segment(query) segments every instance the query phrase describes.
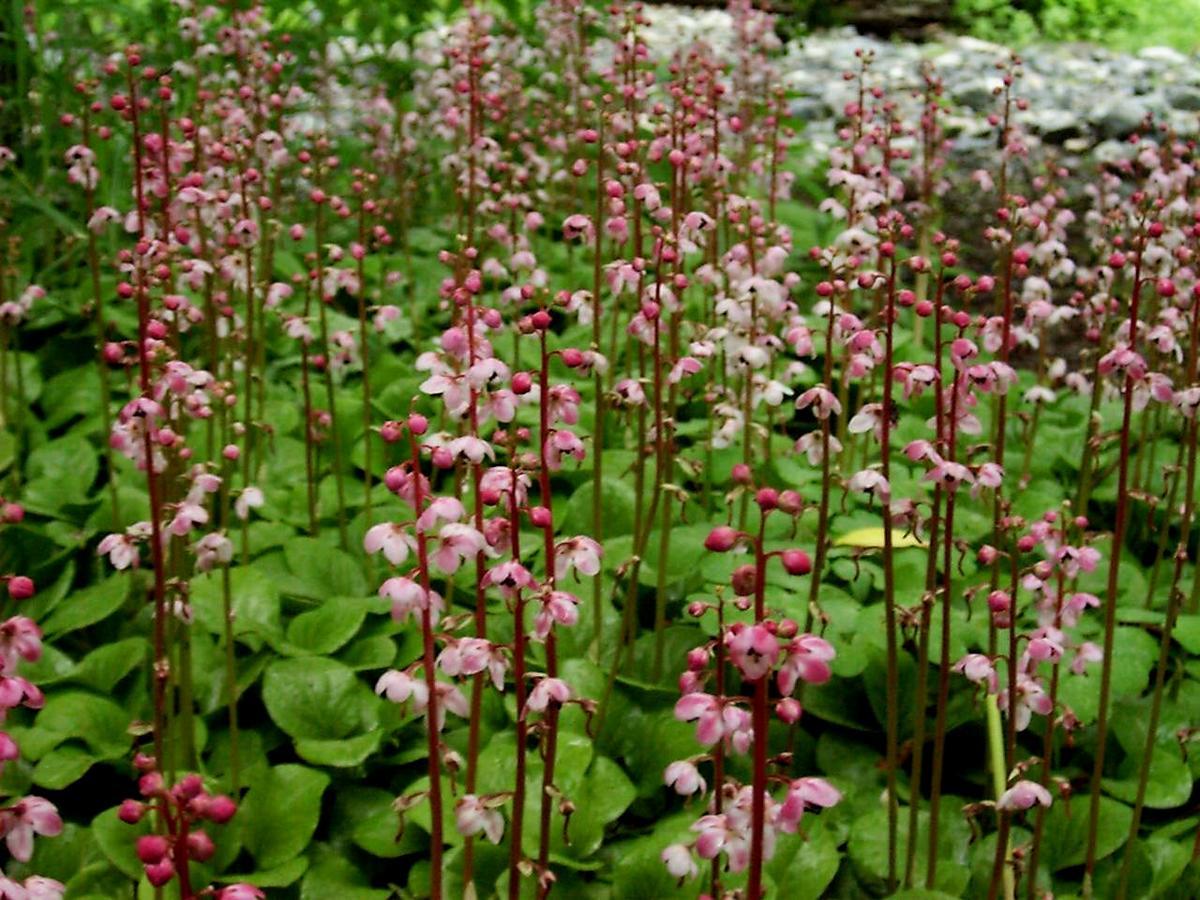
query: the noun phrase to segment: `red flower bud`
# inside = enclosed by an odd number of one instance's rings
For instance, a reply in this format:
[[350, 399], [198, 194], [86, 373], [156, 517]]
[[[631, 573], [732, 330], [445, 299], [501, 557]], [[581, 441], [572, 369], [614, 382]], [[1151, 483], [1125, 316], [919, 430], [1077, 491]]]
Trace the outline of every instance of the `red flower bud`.
[[812, 562], [809, 556], [803, 549], [788, 549], [779, 555], [784, 568], [790, 575], [801, 576], [810, 573], [812, 569]]
[[725, 552], [729, 550], [736, 544], [738, 537], [738, 532], [730, 526], [718, 526], [711, 531], [705, 540], [705, 548], [714, 552]]

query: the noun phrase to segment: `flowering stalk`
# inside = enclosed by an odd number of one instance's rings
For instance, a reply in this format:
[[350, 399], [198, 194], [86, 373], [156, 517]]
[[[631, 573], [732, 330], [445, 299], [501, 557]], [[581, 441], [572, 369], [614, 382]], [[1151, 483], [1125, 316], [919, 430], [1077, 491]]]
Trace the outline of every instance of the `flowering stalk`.
[[[1173, 574], [1163, 623], [1151, 697], [1146, 736], [1141, 760], [1128, 840], [1121, 863], [1117, 897], [1126, 896], [1145, 800], [1151, 765], [1157, 742], [1163, 695], [1172, 639], [1183, 598], [1181, 583], [1184, 566], [1189, 556], [1194, 516], [1199, 425], [1195, 405], [1188, 406], [1188, 392], [1196, 392], [1200, 352], [1200, 285], [1194, 285], [1189, 320], [1189, 340], [1184, 389], [1176, 395], [1176, 403], [1184, 411], [1185, 419], [1182, 445], [1186, 450], [1185, 498], [1179, 522], [1179, 542], [1175, 554]], [[1193, 236], [1197, 235], [1197, 226], [1192, 226]]]
[[[1101, 786], [1104, 770], [1108, 732], [1115, 622], [1121, 556], [1128, 516], [1128, 487], [1131, 421], [1135, 378], [1131, 365], [1124, 370], [1122, 426], [1119, 439], [1117, 499], [1104, 607], [1104, 637], [1094, 762], [1091, 779], [1084, 882], [1085, 894], [1089, 893], [1096, 860]], [[1157, 222], [1138, 232], [1134, 254], [1134, 269], [1128, 316], [1128, 348], [1136, 354], [1138, 317], [1142, 285], [1141, 271], [1148, 237], [1161, 234], [1162, 225]], [[1094, 390], [1101, 390], [1098, 383]]]

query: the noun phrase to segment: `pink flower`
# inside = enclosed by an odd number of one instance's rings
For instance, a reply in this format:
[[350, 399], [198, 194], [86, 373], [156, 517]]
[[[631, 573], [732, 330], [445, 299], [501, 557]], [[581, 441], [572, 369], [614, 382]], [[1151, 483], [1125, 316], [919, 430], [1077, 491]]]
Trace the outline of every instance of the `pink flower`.
[[595, 576], [600, 570], [600, 561], [603, 554], [603, 547], [591, 537], [578, 536], [561, 542], [555, 546], [555, 578], [561, 581], [572, 568], [580, 574], [589, 577]]
[[1092, 642], [1083, 642], [1076, 649], [1071, 665], [1072, 672], [1078, 675], [1084, 674], [1088, 664], [1103, 661], [1103, 649]]
[[971, 497], [977, 498], [981, 490], [985, 488], [994, 490], [1000, 487], [1004, 477], [1004, 469], [994, 462], [987, 462], [980, 465], [975, 474], [975, 482], [971, 490]]
[[[1016, 701], [1010, 714], [1014, 716], [1016, 730], [1021, 731], [1028, 727], [1034, 712], [1044, 716], [1050, 714], [1054, 707], [1050, 697], [1038, 681], [1023, 674], [1019, 674], [1017, 680]], [[1007, 691], [1002, 691], [998, 697], [998, 705], [1002, 710], [1009, 711], [1010, 705]]]
[[386, 559], [394, 566], [401, 566], [408, 557], [410, 550], [416, 550], [416, 542], [403, 527], [392, 523], [381, 523], [370, 527], [364, 537], [364, 550], [371, 555], [382, 551]]
[[872, 497], [877, 497], [883, 502], [890, 502], [890, 485], [888, 481], [880, 472], [870, 469], [865, 469], [857, 472], [851, 477], [847, 485], [848, 489], [852, 492], [866, 494]]
[[673, 367], [668, 376], [668, 382], [672, 384], [677, 384], [685, 378], [701, 371], [702, 367], [702, 363], [693, 357], [686, 356], [679, 359]]
[[256, 887], [245, 883], [240, 883], [224, 887], [216, 896], [218, 900], [265, 900], [265, 895], [263, 891]]
[[483, 535], [472, 526], [460, 523], [450, 523], [443, 526], [438, 535], [438, 545], [431, 555], [432, 563], [446, 574], [450, 575], [457, 571], [463, 561], [480, 553], [490, 554], [492, 552]]
[[35, 834], [43, 836], [54, 836], [61, 833], [63, 824], [55, 806], [43, 797], [29, 796], [20, 800], [7, 809], [0, 812], [0, 833], [3, 833], [8, 848], [13, 857], [22, 862], [27, 862], [32, 854]]
[[695, 692], [684, 695], [678, 700], [674, 708], [675, 718], [681, 721], [697, 721], [696, 740], [703, 745], [712, 745], [725, 736], [731, 734], [741, 725], [742, 717], [736, 708], [707, 693]]
[[378, 678], [375, 688], [375, 692], [383, 696], [393, 703], [402, 704], [412, 700], [417, 711], [423, 711], [428, 704], [428, 691], [427, 686], [423, 680], [414, 678], [405, 672], [397, 670], [389, 670]]
[[6, 711], [19, 705], [23, 705], [32, 709], [40, 709], [44, 704], [44, 696], [38, 688], [26, 679], [20, 676], [0, 676], [0, 720], [2, 720]]
[[129, 534], [114, 534], [106, 535], [100, 542], [97, 549], [98, 556], [108, 555], [112, 566], [119, 571], [138, 564], [137, 539]]
[[700, 872], [687, 846], [678, 843], [669, 845], [662, 851], [660, 858], [671, 876], [681, 881], [695, 877]]
[[831, 413], [840, 415], [842, 408], [840, 403], [835, 395], [822, 384], [804, 391], [795, 402], [796, 409], [813, 408], [813, 414], [819, 419], [823, 420], [828, 418]]
[[1026, 780], [1021, 780], [1003, 793], [997, 801], [997, 808], [1001, 810], [1014, 811], [1027, 810], [1036, 804], [1048, 808], [1052, 802], [1052, 798], [1048, 790], [1040, 784]]
[[[702, 816], [691, 828], [699, 833], [695, 846], [697, 854], [703, 859], [714, 859], [724, 850], [728, 861], [728, 867], [731, 872], [739, 872], [744, 870], [749, 862], [750, 848], [748, 821], [743, 825], [736, 824], [732, 814]], [[767, 829], [773, 838], [773, 829]]]
[[465, 511], [462, 503], [456, 497], [435, 497], [421, 514], [416, 521], [416, 529], [420, 532], [431, 532], [440, 524], [458, 522], [464, 517]]
[[664, 783], [674, 789], [680, 796], [688, 796], [694, 793], [703, 793], [706, 789], [706, 781], [700, 774], [696, 766], [688, 760], [674, 762], [668, 765], [664, 773]]
[[794, 638], [787, 646], [785, 661], [778, 674], [777, 679], [780, 691], [786, 695], [791, 695], [798, 681], [814, 684], [822, 684], [828, 681], [832, 674], [830, 664], [837, 654], [832, 646], [822, 638], [809, 634], [803, 634]]
[[33, 620], [23, 616], [14, 616], [0, 625], [0, 672], [14, 672], [19, 658], [35, 663], [42, 656], [42, 632]]
[[544, 448], [544, 458], [548, 467], [551, 471], [558, 471], [562, 466], [562, 456], [567, 455], [572, 456], [576, 459], [582, 461], [586, 455], [583, 443], [573, 432], [563, 429], [555, 431], [546, 442]]
[[787, 796], [778, 813], [779, 828], [786, 833], [795, 833], [806, 809], [815, 807], [820, 808], [827, 808], [837, 804], [842, 798], [841, 793], [824, 779], [813, 777], [795, 779], [790, 783]]
[[226, 564], [232, 560], [233, 552], [232, 542], [221, 532], [212, 532], [200, 538], [192, 547], [196, 555], [196, 568], [202, 572], [207, 572], [218, 566]]
[[522, 716], [523, 717], [530, 712], [543, 712], [553, 703], [560, 706], [571, 699], [571, 690], [565, 681], [557, 678], [543, 677], [537, 683], [529, 695]]
[[928, 471], [923, 480], [933, 482], [940, 485], [945, 490], [954, 491], [962, 483], [974, 483], [974, 477], [966, 466], [960, 463], [943, 460], [936, 464]]
[[1074, 547], [1065, 546], [1058, 549], [1055, 555], [1068, 578], [1074, 578], [1081, 572], [1089, 573], [1094, 571], [1101, 557], [1099, 551], [1091, 547], [1074, 548]]
[[565, 219], [562, 227], [564, 239], [570, 241], [584, 238], [589, 241], [593, 240], [594, 230], [590, 218], [582, 214], [573, 214]]
[[883, 405], [878, 403], [870, 403], [863, 406], [861, 410], [848, 423], [847, 430], [852, 434], [858, 434], [873, 431], [877, 439], [881, 437], [883, 425]]
[[57, 880], [42, 876], [34, 875], [26, 878], [23, 886], [27, 896], [28, 900], [61, 900], [65, 892], [65, 886]]
[[567, 592], [554, 590], [546, 593], [542, 599], [543, 606], [535, 618], [535, 636], [540, 640], [545, 640], [555, 623], [570, 627], [576, 624], [578, 620], [578, 608], [579, 598]]
[[731, 661], [740, 669], [745, 678], [753, 681], [761, 678], [769, 672], [779, 655], [779, 644], [774, 634], [761, 623], [745, 627], [735, 627], [726, 633], [725, 642], [729, 652]]
[[484, 586], [495, 586], [500, 587], [502, 591], [512, 591], [534, 587], [536, 583], [531, 573], [522, 565], [515, 561], [510, 560], [501, 563], [488, 570], [484, 577]]
[[239, 518], [245, 521], [249, 516], [249, 509], [263, 506], [265, 499], [262, 490], [254, 486], [248, 486], [243, 489], [235, 502], [235, 510]]
[[994, 664], [988, 656], [977, 653], [969, 653], [952, 666], [953, 671], [964, 674], [969, 680], [978, 685], [986, 686], [989, 693], [996, 693], [998, 686], [998, 682]]
[[504, 820], [499, 810], [489, 807], [484, 800], [473, 794], [465, 794], [456, 801], [455, 812], [456, 829], [464, 836], [471, 836], [483, 833], [491, 843], [498, 844], [503, 837], [504, 829]]
[[450, 677], [472, 676], [480, 672], [487, 670], [496, 689], [503, 691], [505, 673], [507, 669], [505, 658], [498, 648], [486, 639], [471, 637], [465, 637], [447, 644], [437, 658], [437, 666]]
[[404, 622], [410, 614], [418, 614], [429, 608], [431, 613], [431, 623], [436, 623], [440, 612], [444, 605], [442, 598], [435, 592], [431, 591], [427, 593], [420, 585], [408, 578], [402, 577], [394, 577], [386, 580], [379, 588], [379, 595], [392, 601], [391, 612], [393, 619], [398, 622]]

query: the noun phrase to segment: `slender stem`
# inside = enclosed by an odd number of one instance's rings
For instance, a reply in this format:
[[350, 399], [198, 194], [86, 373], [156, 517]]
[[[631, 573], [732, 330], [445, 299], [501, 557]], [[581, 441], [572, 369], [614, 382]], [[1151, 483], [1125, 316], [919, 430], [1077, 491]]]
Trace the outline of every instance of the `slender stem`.
[[[1144, 746], [1128, 840], [1121, 864], [1117, 897], [1126, 897], [1154, 751], [1156, 746], [1166, 674], [1174, 628], [1183, 598], [1180, 582], [1189, 551], [1195, 506], [1198, 424], [1194, 413], [1186, 419], [1184, 443], [1187, 451], [1185, 498], [1179, 526], [1179, 538], [1166, 614], [1161, 635]], [[1187, 371], [1187, 385], [1194, 385], [1197, 379], [1198, 359], [1200, 355], [1200, 300], [1194, 300], [1191, 309], [1190, 335]], [[1163, 528], [1164, 534], [1169, 524], [1169, 515], [1174, 506], [1172, 501]]]
[[[421, 611], [423, 647], [422, 665], [428, 700], [426, 712], [427, 754], [427, 767], [431, 816], [430, 843], [431, 882], [430, 895], [433, 900], [439, 900], [442, 896], [443, 862], [443, 809], [441, 781], [438, 696], [435, 662], [435, 639], [432, 622], [430, 577], [427, 535], [419, 528], [416, 534], [421, 587], [427, 599]], [[424, 508], [420, 453], [420, 444], [417, 437], [410, 432], [414, 513], [419, 517]]]
[[[769, 676], [764, 675], [755, 681], [752, 702], [753, 753], [752, 774], [751, 844], [747, 896], [749, 900], [760, 900], [763, 896], [762, 878], [765, 855], [765, 810], [767, 795], [767, 757], [769, 730], [768, 690]], [[765, 617], [765, 600], [766, 556], [763, 546], [767, 513], [763, 511], [754, 545], [755, 557], [755, 587], [754, 612], [756, 624], [761, 624]]]
[[[1121, 557], [1128, 517], [1128, 487], [1130, 443], [1134, 380], [1132, 374], [1127, 371], [1124, 379], [1123, 410], [1118, 469], [1117, 505], [1111, 547], [1104, 610], [1105, 628], [1094, 763], [1091, 781], [1084, 881], [1084, 894], [1090, 895], [1091, 881], [1096, 862], [1100, 799], [1108, 733], [1116, 609]], [[1139, 303], [1142, 284], [1141, 270], [1145, 245], [1144, 237], [1139, 237], [1129, 311], [1129, 347], [1136, 348]]]
[[[894, 890], [897, 878], [898, 822], [897, 771], [898, 761], [899, 727], [897, 620], [895, 601], [894, 555], [890, 490], [882, 497], [884, 590], [886, 642], [886, 765], [888, 821], [887, 863], [888, 867], [887, 889]], [[895, 297], [896, 275], [896, 261], [894, 255], [890, 258], [886, 289], [885, 324], [881, 443], [881, 474], [890, 483], [890, 443], [894, 406], [892, 373], [894, 360], [893, 332], [896, 315]]]

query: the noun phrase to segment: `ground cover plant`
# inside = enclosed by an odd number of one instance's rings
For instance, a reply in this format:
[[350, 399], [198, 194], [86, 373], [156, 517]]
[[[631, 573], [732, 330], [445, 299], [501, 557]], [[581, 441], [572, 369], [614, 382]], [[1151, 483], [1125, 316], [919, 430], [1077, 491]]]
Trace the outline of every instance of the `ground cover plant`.
[[[731, 33], [663, 52], [643, 40], [654, 9], [546, 0], [535, 15], [472, 6], [439, 21], [413, 14], [394, 42], [366, 48], [250, 3], [163, 7], [137, 36], [68, 40], [27, 9], [0, 149], [0, 639], [2, 898], [450, 897], [1195, 896], [1199, 891], [1200, 582], [1193, 562], [1200, 362], [1200, 206], [1192, 143], [1147, 118], [1115, 155], [1074, 172], [1022, 130], [1022, 60], [1013, 54], [978, 61], [994, 74], [993, 153], [977, 170], [954, 165], [943, 82], [931, 66], [900, 80], [858, 55], [835, 146], [816, 172], [800, 165], [771, 15], [734, 0]], [[921, 114], [903, 118], [894, 96], [916, 90]]]

